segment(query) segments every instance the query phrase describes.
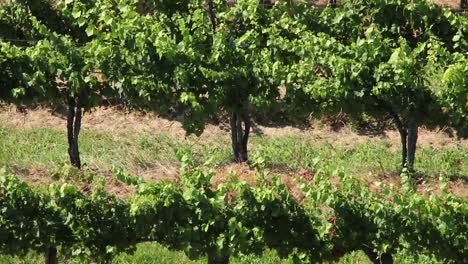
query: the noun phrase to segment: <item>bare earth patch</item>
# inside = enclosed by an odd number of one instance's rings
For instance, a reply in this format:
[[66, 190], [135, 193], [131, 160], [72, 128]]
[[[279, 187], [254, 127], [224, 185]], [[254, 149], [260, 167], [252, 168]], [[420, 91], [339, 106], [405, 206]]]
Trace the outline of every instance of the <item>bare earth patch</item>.
[[[110, 107], [101, 107], [84, 114], [82, 125], [83, 129], [87, 129], [95, 131], [110, 132], [118, 134], [145, 133], [154, 134], [167, 133], [182, 138], [187, 137], [180, 121], [166, 119], [154, 114], [149, 113], [129, 112]], [[302, 129], [290, 126], [272, 127], [256, 125], [253, 133], [269, 137], [285, 137], [290, 136], [303, 138], [307, 140], [331, 144], [352, 145], [358, 143], [387, 140], [396, 148], [399, 148], [400, 139], [397, 130], [386, 130], [383, 136], [363, 135], [358, 134], [349, 127], [345, 127], [337, 131], [325, 126], [319, 126], [306, 129]], [[65, 131], [67, 123], [63, 115], [46, 108], [37, 108], [23, 113], [17, 112], [15, 106], [2, 106], [0, 110], [0, 125], [22, 129], [39, 128], [51, 128]], [[458, 139], [454, 137], [450, 137], [442, 131], [431, 131], [421, 128], [417, 145], [423, 146], [442, 147], [459, 146], [468, 148], [468, 140]], [[229, 139], [228, 125], [221, 123], [219, 126], [208, 124], [203, 134], [197, 140], [202, 143], [206, 140], [216, 140], [220, 137]]]
[[453, 9], [459, 9], [460, 7], [460, 0], [433, 0], [434, 3], [443, 7], [445, 7]]
[[[214, 177], [212, 181], [213, 186], [217, 187], [220, 183], [232, 181], [235, 178], [240, 181], [244, 181], [253, 186], [255, 186], [259, 178], [258, 174], [246, 164], [230, 164], [216, 168]], [[298, 183], [312, 181], [314, 176], [314, 172], [301, 169], [296, 171], [288, 170], [272, 169], [268, 176], [271, 177], [274, 175], [278, 176], [294, 197], [300, 201], [302, 201], [304, 197], [298, 187]], [[402, 185], [400, 175], [394, 173], [393, 175], [381, 176], [377, 179], [363, 177], [363, 182], [371, 191], [379, 192], [382, 190], [382, 186], [390, 186], [392, 185], [397, 188]], [[426, 195], [430, 194], [441, 195], [440, 182], [435, 179], [429, 179], [427, 180], [416, 180], [416, 190], [418, 193]], [[468, 186], [460, 179], [449, 181], [447, 187], [450, 192], [459, 197], [466, 198], [468, 197]], [[331, 183], [336, 186], [340, 184], [338, 177], [331, 179]], [[377, 184], [378, 181], [382, 184]]]
[[[182, 138], [186, 137], [185, 133], [180, 122], [166, 119], [153, 114], [129, 112], [110, 107], [101, 107], [84, 114], [83, 123], [83, 129], [101, 132], [111, 132], [117, 136], [132, 133], [146, 133], [156, 135], [162, 133], [168, 133]], [[306, 129], [301, 129], [289, 126], [281, 127], [271, 127], [256, 125], [254, 130], [256, 134], [272, 138], [287, 137], [298, 137], [308, 141], [336, 145], [351, 146], [355, 144], [384, 140], [389, 141], [394, 149], [399, 149], [400, 140], [398, 132], [393, 130], [386, 130], [382, 136], [362, 135], [358, 134], [349, 127], [345, 127], [337, 131], [325, 126], [321, 125]], [[65, 131], [66, 122], [63, 116], [46, 108], [36, 108], [25, 113], [17, 112], [14, 106], [1, 106], [0, 111], [0, 126], [22, 129], [39, 128], [47, 128]], [[468, 140], [464, 140], [453, 138], [442, 132], [429, 131], [423, 128], [420, 133], [418, 144], [422, 146], [430, 146], [435, 148], [458, 147], [468, 147]], [[221, 182], [231, 179], [233, 175], [251, 184], [255, 184], [255, 172], [246, 165], [229, 164], [224, 166], [216, 168], [216, 175], [212, 185], [216, 186]], [[149, 169], [134, 172], [148, 182], [154, 182], [162, 180], [179, 181], [179, 169], [177, 164], [160, 164]], [[273, 174], [278, 175], [298, 199], [301, 199], [294, 179], [300, 175], [313, 176], [311, 173], [303, 170], [293, 171], [282, 168], [270, 168]], [[28, 170], [17, 169], [16, 173], [24, 180], [35, 185], [45, 185], [58, 181], [51, 178], [46, 172], [39, 169]], [[229, 141], [228, 124], [217, 125], [208, 124], [205, 131], [199, 138], [193, 137], [202, 144], [208, 141], [223, 138]], [[124, 197], [134, 192], [132, 188], [112, 178], [109, 172], [100, 172], [106, 179], [106, 190], [120, 197]], [[378, 191], [379, 188], [375, 186], [375, 180], [399, 186], [400, 182], [399, 175], [382, 175], [377, 178], [363, 176], [369, 187]], [[456, 196], [468, 197], [468, 189], [466, 183], [461, 179], [449, 182], [449, 188]], [[440, 193], [438, 180], [428, 179], [417, 183], [418, 192], [425, 193], [428, 189], [436, 193]], [[81, 187], [85, 189], [91, 188], [85, 184]]]
[[180, 177], [180, 171], [179, 166], [178, 168], [176, 164], [159, 164], [155, 166], [154, 167], [142, 170], [135, 173], [145, 181], [148, 182], [155, 182], [163, 180], [172, 181], [179, 181]]
[[[71, 179], [63, 179], [55, 178], [51, 176], [49, 171], [42, 169], [34, 169], [14, 168], [14, 172], [17, 177], [35, 187], [40, 187], [48, 186], [52, 184], [60, 185], [64, 183], [70, 183], [75, 185], [79, 187], [82, 192], [86, 194], [90, 194], [97, 186], [95, 186], [91, 183], [84, 181], [77, 180]], [[133, 186], [127, 185], [113, 177], [112, 173], [108, 172], [99, 172], [96, 176], [105, 180], [104, 185], [104, 189], [111, 194], [121, 198], [130, 196], [135, 193], [135, 189]]]
[[[223, 182], [230, 182], [234, 180], [247, 183], [252, 186], [256, 186], [260, 177], [255, 169], [246, 164], [231, 163], [226, 165], [215, 168], [212, 180], [213, 189]], [[83, 181], [75, 180], [54, 179], [47, 170], [35, 169], [28, 170], [26, 169], [15, 168], [15, 174], [22, 180], [35, 186], [47, 186], [51, 184], [62, 184], [66, 182], [74, 184], [79, 187], [83, 193], [89, 194], [96, 188], [95, 184]], [[267, 176], [270, 180], [272, 176], [278, 176], [293, 196], [299, 201], [303, 200], [304, 196], [298, 187], [299, 183], [312, 181], [314, 176], [314, 172], [303, 169], [295, 170], [285, 170], [281, 168], [272, 168]], [[104, 190], [120, 198], [131, 197], [135, 192], [135, 187], [124, 183], [115, 178], [111, 172], [103, 172], [96, 173], [95, 183], [100, 177], [105, 180]], [[396, 174], [390, 175], [380, 176], [376, 179], [375, 177], [362, 177], [363, 182], [369, 189], [378, 193], [382, 190], [382, 186], [393, 186], [397, 188], [401, 185], [400, 176]], [[421, 194], [427, 195], [432, 194], [441, 195], [440, 183], [435, 179], [416, 180], [416, 191]], [[448, 190], [456, 196], [464, 198], [468, 198], [468, 187], [461, 178], [448, 182]], [[176, 182], [179, 181], [179, 175], [174, 176], [170, 176], [162, 174], [158, 171], [154, 171], [154, 174], [147, 172], [147, 174], [142, 176], [143, 180], [149, 183], [163, 180]], [[337, 186], [340, 184], [339, 179], [336, 177], [331, 179], [332, 184]]]
[[[393, 186], [397, 188], [401, 187], [401, 178], [399, 174], [395, 173], [389, 173], [385, 175], [373, 176], [362, 176], [361, 178], [372, 191], [379, 192], [382, 190], [382, 186]], [[415, 183], [416, 191], [421, 194], [428, 195], [432, 194], [436, 195], [440, 195], [442, 191], [440, 187], [441, 184], [438, 179], [433, 178], [423, 177], [419, 175], [416, 175]], [[468, 198], [468, 186], [463, 179], [457, 179], [451, 180], [451, 178], [448, 182], [447, 190], [456, 196], [464, 198]]]

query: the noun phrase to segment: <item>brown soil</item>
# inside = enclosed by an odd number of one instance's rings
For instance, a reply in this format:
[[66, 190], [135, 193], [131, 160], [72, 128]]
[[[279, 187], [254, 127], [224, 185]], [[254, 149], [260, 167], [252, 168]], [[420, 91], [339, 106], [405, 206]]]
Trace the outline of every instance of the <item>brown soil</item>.
[[452, 9], [459, 9], [460, 7], [460, 0], [433, 0], [434, 3], [439, 5], [443, 7], [451, 8]]
[[[83, 128], [95, 131], [110, 132], [117, 134], [142, 133], [156, 134], [161, 133], [167, 133], [185, 138], [185, 133], [180, 122], [166, 119], [153, 114], [131, 113], [114, 108], [101, 107], [91, 112], [86, 113], [83, 119]], [[346, 145], [384, 140], [389, 141], [393, 148], [399, 149], [399, 137], [398, 132], [391, 130], [384, 131], [383, 135], [360, 135], [347, 126], [337, 131], [319, 122], [306, 130], [288, 126], [280, 127], [255, 126], [255, 133], [270, 137], [281, 137], [292, 136], [315, 142], [322, 143]], [[0, 110], [0, 126], [13, 127], [21, 129], [34, 128], [38, 127], [65, 130], [65, 121], [63, 116], [46, 108], [36, 108], [25, 113], [17, 112], [14, 106], [2, 106]], [[468, 140], [461, 140], [451, 137], [440, 131], [436, 132], [427, 130], [423, 128], [420, 132], [418, 144], [438, 148], [450, 146], [468, 147]], [[135, 172], [147, 182], [163, 180], [177, 181], [179, 177], [179, 170], [176, 164], [161, 164], [151, 169]], [[245, 165], [231, 164], [223, 167], [216, 168], [216, 175], [214, 181], [214, 186], [232, 177], [232, 170], [240, 180], [245, 180], [251, 184], [255, 183], [254, 171]], [[279, 175], [283, 181], [299, 199], [302, 199], [295, 188], [294, 178], [298, 176], [303, 177], [313, 177], [312, 173], [303, 170], [293, 171], [283, 168], [270, 168], [273, 174]], [[55, 181], [45, 172], [38, 169], [32, 170], [17, 169], [16, 173], [25, 180], [35, 185], [42, 185], [51, 183]], [[230, 139], [227, 131], [228, 125], [223, 123], [217, 126], [209, 124], [203, 134], [197, 140], [201, 143], [211, 140]], [[110, 172], [98, 172], [106, 177], [106, 190], [120, 197], [133, 193], [133, 189], [112, 178]], [[379, 181], [399, 187], [400, 181], [399, 174], [388, 174], [377, 177], [362, 177], [371, 189], [380, 189], [374, 183]], [[468, 197], [468, 187], [463, 180], [450, 181], [449, 188], [456, 196]], [[422, 193], [429, 191], [440, 193], [437, 180], [431, 179], [418, 183], [418, 191]]]
[[[460, 0], [432, 0], [434, 3], [439, 5], [443, 7], [446, 7], [454, 9], [458, 9], [460, 6]], [[325, 6], [328, 4], [328, 0], [308, 0], [308, 2], [314, 5], [321, 6]], [[235, 0], [230, 0], [230, 2], [235, 2]], [[340, 2], [342, 1], [338, 0], [337, 3], [340, 4]], [[271, 2], [275, 2], [275, 0], [271, 0]], [[268, 1], [263, 1], [266, 2]]]
[[[217, 187], [221, 183], [231, 181], [235, 178], [240, 181], [245, 181], [254, 187], [259, 178], [258, 174], [252, 168], [245, 164], [230, 164], [225, 166], [219, 167], [215, 171], [215, 175], [212, 181], [214, 187]], [[309, 171], [302, 169], [295, 171], [290, 170], [272, 169], [268, 176], [271, 177], [274, 175], [279, 176], [284, 184], [295, 198], [302, 202], [304, 196], [298, 187], [298, 183], [303, 182], [311, 182], [314, 176], [314, 172]], [[381, 176], [376, 179], [375, 177], [371, 178], [363, 178], [363, 183], [372, 191], [380, 192], [383, 186], [393, 186], [398, 189], [401, 185], [401, 181], [400, 175], [396, 174], [391, 175]], [[423, 180], [425, 181], [416, 180], [416, 189], [418, 193], [427, 195], [430, 194], [441, 195], [440, 183], [435, 179]], [[456, 196], [466, 198], [468, 197], [468, 188], [461, 178], [448, 183], [448, 190]], [[336, 186], [340, 184], [339, 179], [336, 177], [331, 179], [332, 184]]]
[[[250, 186], [256, 186], [260, 177], [256, 171], [247, 164], [238, 164], [234, 163], [218, 167], [214, 171], [214, 176], [212, 180], [213, 188], [217, 188], [221, 183], [235, 180], [247, 182]], [[92, 192], [96, 187], [93, 183], [73, 180], [53, 179], [46, 170], [36, 169], [25, 169], [15, 168], [15, 174], [23, 180], [35, 186], [46, 186], [52, 184], [61, 184], [65, 182], [71, 183], [80, 187], [81, 191], [88, 194]], [[298, 183], [305, 182], [311, 182], [314, 176], [314, 172], [303, 169], [295, 170], [285, 170], [281, 168], [272, 168], [266, 177], [271, 179], [274, 175], [280, 177], [281, 181], [298, 201], [302, 201], [304, 196], [298, 187]], [[135, 192], [134, 186], [130, 186], [114, 178], [111, 172], [102, 171], [97, 173], [97, 177], [106, 179], [104, 187], [107, 192], [121, 198], [131, 197]], [[383, 186], [394, 186], [397, 190], [401, 184], [400, 177], [397, 173], [393, 174], [381, 175], [377, 177], [363, 177], [363, 182], [369, 189], [378, 193], [381, 191]], [[426, 195], [432, 194], [441, 195], [440, 183], [435, 179], [425, 179], [424, 181], [420, 180], [416, 180], [416, 189], [418, 193]], [[464, 198], [468, 198], [468, 188], [465, 182], [461, 178], [448, 182], [448, 190], [456, 196]], [[155, 176], [151, 177], [143, 177], [144, 181], [149, 182], [155, 182], [163, 180], [178, 182], [180, 176], [174, 177], [168, 177]], [[331, 179], [333, 185], [337, 186], [340, 184], [338, 178], [336, 177]]]
[[[101, 107], [85, 114], [82, 123], [82, 128], [95, 131], [110, 132], [118, 134], [147, 133], [153, 134], [168, 133], [182, 138], [187, 137], [181, 122], [164, 118], [154, 114], [135, 112], [129, 112], [109, 107]], [[283, 137], [288, 136], [299, 137], [311, 141], [332, 144], [349, 145], [374, 141], [388, 140], [397, 150], [400, 142], [398, 131], [388, 130], [381, 135], [359, 134], [347, 125], [337, 131], [325, 125], [317, 123], [306, 129], [289, 126], [275, 127], [255, 125], [253, 130], [254, 134], [270, 137]], [[18, 112], [14, 106], [2, 106], [0, 110], [0, 125], [22, 129], [37, 128], [51, 128], [65, 131], [66, 121], [62, 115], [47, 108], [39, 108], [28, 110], [24, 113]], [[436, 147], [468, 147], [468, 140], [462, 140], [449, 136], [442, 131], [431, 131], [421, 128], [417, 145]], [[229, 140], [228, 129], [229, 125], [225, 123], [217, 125], [208, 124], [203, 134], [197, 139], [200, 143], [209, 140], [217, 140], [221, 137]]]
[[144, 180], [148, 182], [154, 182], [163, 180], [172, 181], [178, 181], [180, 177], [179, 170], [180, 172], [178, 165], [174, 164], [158, 164], [150, 168], [145, 168], [144, 170], [138, 171], [135, 173]]
[[[82, 192], [86, 194], [90, 194], [97, 186], [92, 183], [70, 179], [59, 179], [52, 177], [48, 171], [43, 169], [34, 169], [14, 168], [14, 173], [22, 180], [30, 184], [35, 187], [41, 186], [41, 187], [50, 185], [51, 184], [55, 184], [59, 185], [65, 183], [69, 183], [74, 184], [79, 187]], [[98, 172], [97, 177], [105, 179], [104, 188], [107, 192], [121, 198], [130, 196], [135, 193], [135, 187], [127, 185], [118, 180], [114, 178], [111, 172]]]
[[[397, 173], [390, 173], [390, 174], [368, 177], [363, 176], [362, 178], [371, 191], [381, 192], [383, 185], [388, 187], [392, 186], [398, 189], [401, 185], [401, 176]], [[416, 175], [415, 183], [416, 185], [416, 191], [421, 194], [428, 195], [432, 194], [436, 195], [440, 195], [442, 191], [440, 187], [441, 185], [438, 179], [427, 177], [422, 176], [424, 175]], [[456, 179], [452, 180], [449, 180], [447, 190], [456, 196], [464, 198], [468, 198], [468, 186], [463, 179]]]

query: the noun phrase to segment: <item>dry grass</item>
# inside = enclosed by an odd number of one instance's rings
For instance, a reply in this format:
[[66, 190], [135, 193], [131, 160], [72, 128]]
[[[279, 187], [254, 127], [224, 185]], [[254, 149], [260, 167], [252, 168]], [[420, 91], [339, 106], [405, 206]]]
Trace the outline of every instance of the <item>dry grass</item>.
[[[104, 132], [111, 132], [117, 135], [139, 133], [146, 133], [155, 135], [165, 133], [181, 138], [185, 138], [186, 134], [182, 127], [182, 123], [175, 120], [169, 120], [154, 114], [137, 112], [129, 112], [109, 107], [101, 107], [84, 114], [82, 127], [93, 131]], [[290, 126], [266, 126], [256, 125], [253, 133], [274, 138], [278, 137], [297, 136], [310, 141], [315, 141], [335, 145], [352, 145], [362, 143], [378, 141], [384, 139], [388, 140], [397, 148], [400, 141], [398, 132], [394, 130], [386, 130], [383, 135], [361, 135], [347, 125], [337, 131], [318, 122], [311, 127], [303, 129]], [[25, 113], [17, 112], [13, 106], [2, 106], [0, 110], [0, 125], [21, 129], [42, 128], [66, 130], [66, 122], [63, 116], [59, 113], [47, 108], [36, 108]], [[459, 139], [449, 136], [442, 131], [431, 131], [421, 128], [418, 142], [419, 146], [428, 146], [436, 148], [442, 148], [454, 146], [468, 147], [468, 140]], [[221, 138], [228, 138], [226, 131], [230, 127], [225, 122], [218, 125], [208, 124], [204, 132], [199, 138], [193, 137], [197, 141], [204, 142]]]
[[[100, 185], [100, 180], [104, 179], [104, 189], [111, 194], [121, 198], [131, 197], [135, 192], [135, 188], [116, 179], [114, 175], [108, 171], [93, 171], [95, 180], [89, 181], [78, 179], [63, 179], [51, 177], [50, 172], [43, 169], [31, 169], [15, 168], [15, 174], [23, 180], [35, 186], [46, 186], [52, 184], [72, 183], [79, 187], [84, 193], [90, 193]], [[234, 180], [243, 181], [252, 186], [256, 186], [260, 177], [257, 171], [247, 164], [230, 163], [225, 165], [216, 167], [212, 181], [213, 188], [224, 182], [229, 182]], [[299, 201], [303, 200], [304, 196], [298, 187], [298, 183], [312, 181], [315, 172], [304, 169], [293, 170], [289, 168], [273, 167], [266, 177], [278, 176], [295, 198]], [[388, 174], [375, 176], [365, 175], [361, 175], [362, 182], [372, 191], [379, 192], [382, 190], [382, 186], [394, 186], [398, 188], [401, 184], [401, 179], [399, 174], [395, 173], [386, 173]], [[158, 182], [162, 180], [178, 182], [180, 176], [178, 168], [166, 168], [171, 171], [169, 175], [167, 172], [157, 170], [140, 175], [145, 182]], [[438, 195], [441, 193], [439, 180], [432, 178], [419, 177], [416, 183], [416, 189], [419, 194], [434, 194]], [[456, 179], [448, 182], [448, 190], [458, 197], [468, 198], [468, 186], [463, 179]], [[339, 186], [340, 183], [337, 177], [331, 179], [333, 185]], [[81, 173], [90, 172], [85, 169]]]
[[435, 3], [443, 7], [445, 7], [453, 9], [459, 9], [460, 7], [460, 0], [431, 0]]
[[[83, 120], [83, 127], [88, 130], [106, 134], [118, 138], [121, 145], [127, 148], [127, 156], [136, 156], [153, 151], [170, 151], [164, 148], [158, 149], [152, 147], [141, 149], [136, 148], [139, 143], [128, 141], [134, 139], [128, 136], [143, 133], [155, 136], [161, 133], [175, 136], [162, 144], [173, 144], [172, 140], [179, 140], [185, 144], [197, 140], [193, 148], [200, 147], [211, 142], [229, 142], [229, 133], [226, 132], [227, 124], [216, 125], [209, 125], [203, 135], [199, 138], [193, 137], [189, 140], [183, 140], [185, 133], [179, 121], [168, 120], [152, 114], [130, 113], [114, 108], [99, 108], [94, 111], [86, 114]], [[372, 142], [390, 142], [389, 147], [392, 151], [398, 151], [399, 145], [399, 136], [397, 132], [392, 130], [385, 131], [384, 136], [361, 135], [346, 126], [337, 131], [317, 122], [312, 128], [302, 129], [291, 127], [274, 127], [256, 126], [256, 133], [264, 136], [265, 142], [253, 142], [251, 147], [259, 149], [261, 143], [264, 149], [274, 142], [281, 141], [289, 137], [294, 137], [303, 142], [309, 142], [311, 146], [329, 144], [336, 151], [342, 148], [351, 150], [357, 145]], [[12, 127], [21, 131], [33, 128], [41, 128], [65, 130], [65, 121], [60, 114], [45, 108], [30, 109], [26, 114], [17, 112], [14, 107], [2, 107], [0, 111], [0, 127]], [[144, 162], [150, 162], [151, 166], [134, 166], [130, 164], [133, 160], [123, 157], [126, 168], [133, 174], [141, 177], [148, 182], [155, 182], [163, 180], [179, 181], [179, 163], [170, 160], [144, 159]], [[247, 165], [221, 163], [216, 169], [216, 175], [213, 180], [213, 185], [217, 186], [220, 182], [231, 180], [234, 174], [240, 179], [255, 185], [255, 172]], [[435, 132], [422, 129], [419, 139], [420, 146], [444, 149], [452, 147], [459, 149], [468, 148], [468, 140], [458, 140], [449, 137], [441, 132]], [[313, 175], [313, 172], [306, 171], [301, 163], [297, 163], [294, 170], [280, 162], [271, 161], [268, 165], [273, 174], [280, 176], [283, 181], [290, 189], [293, 194], [300, 200], [300, 193], [296, 188], [295, 178], [301, 175]], [[35, 185], [46, 185], [52, 183], [59, 183], [63, 180], [50, 177], [50, 167], [44, 166], [26, 168], [16, 168], [15, 172], [23, 179]], [[379, 190], [374, 182], [379, 181], [399, 186], [400, 180], [398, 173], [390, 171], [386, 167], [379, 170], [368, 170], [369, 176], [359, 172], [356, 175], [363, 179], [371, 189]], [[120, 197], [124, 197], [133, 193], [133, 189], [116, 180], [108, 168], [102, 168], [96, 172], [98, 178], [106, 179], [106, 190]], [[424, 177], [426, 181], [419, 181], [417, 187], [419, 192], [423, 193], [432, 190], [436, 193], [439, 191], [437, 177]], [[459, 196], [468, 198], [468, 189], [464, 179], [450, 181], [449, 189]], [[294, 140], [288, 143], [286, 150], [271, 148], [279, 155], [285, 155], [280, 151], [302, 151], [288, 145], [300, 143]], [[75, 181], [81, 188], [88, 192], [93, 186], [85, 182]], [[115, 159], [115, 154], [107, 153], [107, 155]], [[150, 141], [157, 147], [161, 143]], [[113, 144], [112, 141], [101, 144]], [[350, 157], [350, 162], [354, 162], [354, 158]]]
[[[83, 193], [88, 194], [102, 185], [96, 180], [104, 180], [104, 184], [102, 187], [109, 193], [121, 198], [129, 197], [135, 193], [135, 189], [133, 186], [127, 185], [116, 179], [111, 172], [97, 172], [94, 181], [88, 181], [77, 179], [72, 179], [68, 178], [64, 179], [51, 176], [49, 171], [42, 169], [35, 168], [33, 169], [27, 169], [14, 167], [14, 172], [19, 178], [35, 187], [41, 187], [48, 186], [52, 184], [60, 185], [64, 183], [70, 183], [78, 186]], [[87, 173], [84, 169], [81, 173]]]
[[[454, 9], [459, 9], [460, 7], [460, 0], [430, 0], [432, 1], [436, 4], [437, 4], [443, 7], [446, 7]], [[318, 6], [325, 6], [327, 5], [329, 1], [327, 0], [307, 0], [308, 3]], [[263, 0], [263, 3], [272, 3], [276, 2], [276, 0]], [[236, 2], [236, 0], [229, 0], [228, 2], [232, 3], [231, 4]], [[337, 1], [338, 4], [342, 1], [338, 0]]]
[[[212, 181], [213, 187], [217, 187], [220, 183], [232, 181], [235, 178], [240, 181], [244, 181], [255, 187], [259, 178], [258, 173], [247, 164], [228, 164], [228, 165], [216, 168], [214, 177]], [[312, 181], [315, 172], [302, 169], [294, 170], [279, 168], [275, 168], [267, 175], [271, 178], [274, 174], [279, 177], [294, 197], [302, 202], [304, 196], [298, 187], [298, 183]], [[394, 186], [398, 188], [401, 184], [401, 178], [399, 174], [393, 173], [394, 174], [380, 175], [377, 179], [373, 177], [362, 176], [363, 183], [372, 191], [380, 192], [383, 186]], [[416, 181], [416, 189], [419, 194], [431, 194], [440, 195], [441, 193], [439, 180], [433, 179], [420, 180]], [[458, 197], [468, 198], [468, 186], [460, 179], [448, 182], [448, 190]], [[340, 182], [337, 177], [333, 177], [331, 181], [334, 186], [339, 186]]]

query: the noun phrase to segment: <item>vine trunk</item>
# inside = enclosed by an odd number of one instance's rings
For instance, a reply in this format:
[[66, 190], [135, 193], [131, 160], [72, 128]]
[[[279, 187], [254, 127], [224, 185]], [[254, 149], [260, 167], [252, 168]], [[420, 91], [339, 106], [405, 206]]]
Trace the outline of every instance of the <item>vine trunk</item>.
[[57, 264], [57, 248], [53, 247], [51, 247], [47, 249], [45, 253], [45, 264]]
[[410, 171], [414, 171], [414, 167], [416, 151], [417, 146], [418, 134], [418, 125], [414, 122], [410, 122], [406, 125], [402, 123], [399, 119], [396, 123], [400, 135], [402, 150], [402, 168], [406, 167]]
[[247, 148], [250, 131], [251, 125], [249, 115], [244, 111], [241, 112], [233, 112], [231, 120], [231, 138], [235, 161], [239, 163], [246, 162], [248, 159], [248, 150]]
[[82, 111], [82, 107], [81, 94], [76, 96], [68, 98], [68, 103], [67, 126], [68, 151], [71, 164], [75, 167], [81, 169], [81, 163], [79, 150], [78, 139], [81, 127]]
[[219, 256], [216, 254], [208, 254], [208, 264], [228, 264], [229, 262], [230, 257], [228, 256]]

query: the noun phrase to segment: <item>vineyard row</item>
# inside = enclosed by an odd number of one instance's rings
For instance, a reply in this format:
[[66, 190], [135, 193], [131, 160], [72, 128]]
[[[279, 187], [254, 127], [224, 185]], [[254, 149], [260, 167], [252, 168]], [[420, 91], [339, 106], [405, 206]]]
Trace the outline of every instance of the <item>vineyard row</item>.
[[[70, 184], [50, 185], [48, 189], [33, 188], [16, 177], [2, 171], [0, 177], [0, 254], [22, 255], [30, 250], [45, 252], [49, 259], [55, 259], [58, 247], [60, 254], [88, 261], [107, 262], [120, 252], [131, 252], [139, 242], [155, 241], [172, 249], [182, 250], [192, 259], [208, 256], [208, 263], [228, 263], [230, 257], [248, 254], [260, 254], [267, 248], [276, 250], [281, 258], [292, 257], [297, 261], [310, 262], [319, 262], [353, 250], [363, 249], [371, 255], [384, 261], [400, 250], [406, 249], [417, 254], [432, 254], [445, 263], [463, 263], [468, 259], [467, 248], [467, 229], [468, 205], [462, 198], [458, 198], [443, 190], [441, 195], [424, 196], [404, 187], [399, 190], [386, 186], [378, 194], [371, 191], [355, 178], [320, 170], [310, 177], [299, 176], [296, 180], [300, 190], [301, 199], [292, 194], [279, 178], [267, 176], [259, 169], [255, 186], [234, 180], [213, 187], [210, 182], [213, 172], [203, 167], [195, 167], [186, 157], [182, 163], [181, 182], [146, 183], [120, 172], [119, 178], [127, 184], [135, 184], [137, 191], [132, 197], [124, 199], [113, 196], [100, 188], [85, 194], [77, 187]], [[332, 175], [339, 178], [339, 184], [331, 184]]]

